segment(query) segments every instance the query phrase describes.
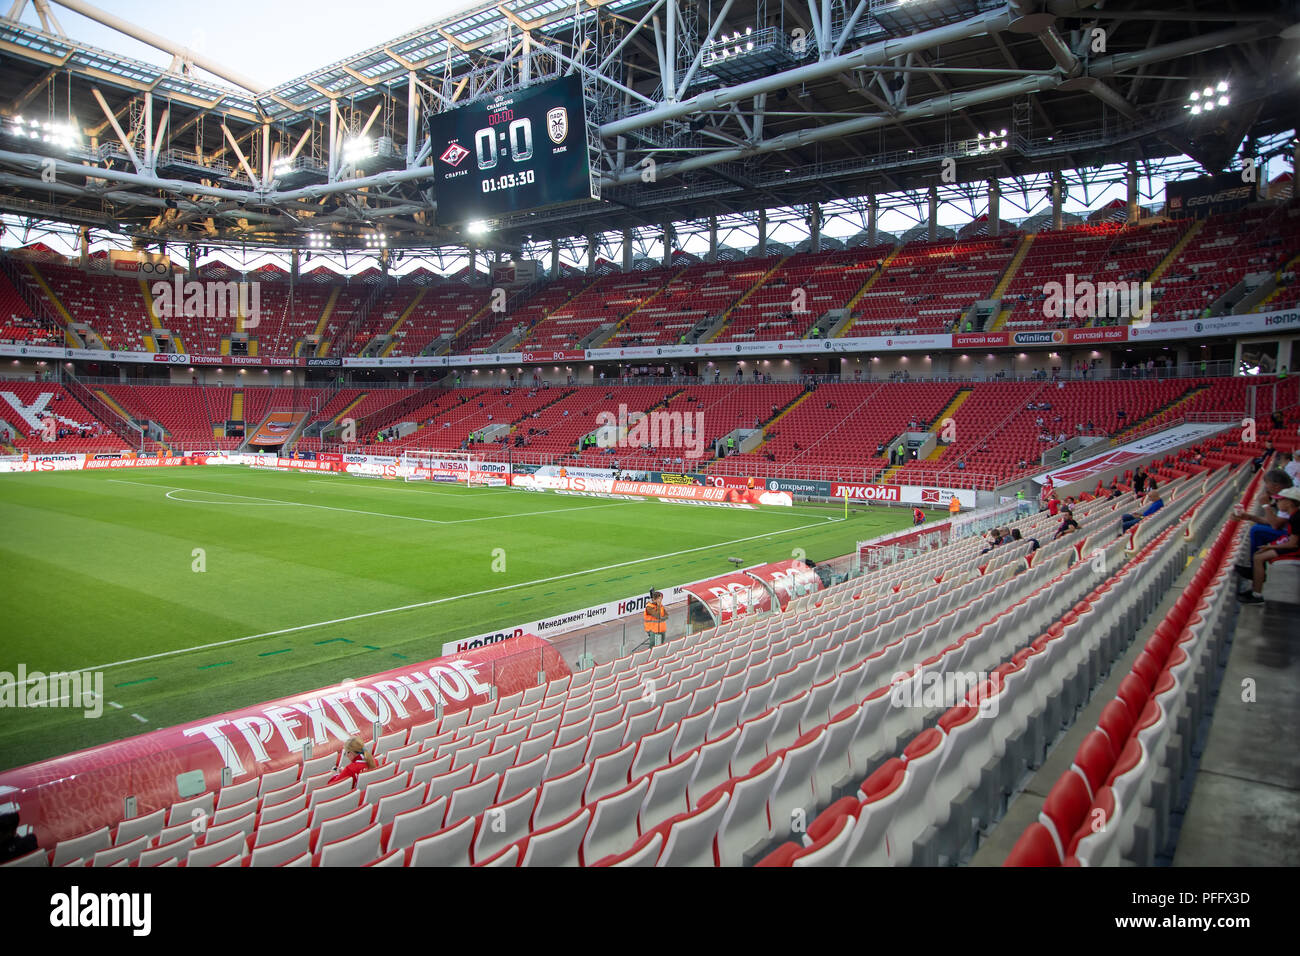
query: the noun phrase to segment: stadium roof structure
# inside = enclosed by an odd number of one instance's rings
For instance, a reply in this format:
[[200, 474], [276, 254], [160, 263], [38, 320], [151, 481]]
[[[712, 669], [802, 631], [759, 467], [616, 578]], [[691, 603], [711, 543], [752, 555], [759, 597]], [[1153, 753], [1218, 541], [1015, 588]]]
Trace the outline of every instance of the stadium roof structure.
[[[270, 87], [79, 0], [15, 0], [0, 24], [0, 213], [116, 231], [145, 246], [173, 243], [309, 249], [324, 237], [332, 248], [362, 250], [377, 232], [396, 250], [456, 245], [512, 251], [538, 242], [776, 207], [796, 207], [931, 187], [1189, 155], [1207, 171], [1221, 171], [1256, 140], [1297, 127], [1300, 3], [1234, 0], [1125, 0], [518, 0], [480, 3], [306, 76]], [[602, 199], [513, 215], [478, 237], [439, 221], [432, 177], [437, 149], [428, 136], [430, 116], [477, 100], [574, 73], [582, 78]], [[63, 34], [55, 7], [68, 8], [173, 56], [165, 69], [80, 43]], [[1189, 96], [1208, 85], [1225, 107], [1193, 111]]]

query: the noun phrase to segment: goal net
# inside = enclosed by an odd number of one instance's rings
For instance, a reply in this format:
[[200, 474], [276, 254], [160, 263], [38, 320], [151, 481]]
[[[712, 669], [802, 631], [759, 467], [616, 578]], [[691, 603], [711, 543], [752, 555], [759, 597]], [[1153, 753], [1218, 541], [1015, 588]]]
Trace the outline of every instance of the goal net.
[[486, 487], [503, 486], [508, 484], [509, 469], [507, 465], [482, 461], [480, 457], [469, 453], [416, 450], [407, 450], [403, 452], [400, 471], [405, 481], [429, 481], [460, 484], [470, 487]]

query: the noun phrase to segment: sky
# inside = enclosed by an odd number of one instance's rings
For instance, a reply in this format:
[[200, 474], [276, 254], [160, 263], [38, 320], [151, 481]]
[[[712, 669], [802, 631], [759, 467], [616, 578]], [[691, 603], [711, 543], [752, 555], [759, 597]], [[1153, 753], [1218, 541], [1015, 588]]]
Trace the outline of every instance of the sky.
[[[480, 4], [483, 0], [432, 0], [422, 3], [399, 0], [314, 0], [308, 3], [283, 0], [227, 0], [219, 5], [191, 0], [163, 3], [154, 0], [88, 0], [92, 6], [210, 57], [236, 71], [272, 87], [382, 43], [434, 21]], [[114, 53], [161, 66], [169, 65], [171, 56], [52, 2], [54, 14], [69, 37]], [[29, 2], [20, 20], [39, 29], [40, 19]]]

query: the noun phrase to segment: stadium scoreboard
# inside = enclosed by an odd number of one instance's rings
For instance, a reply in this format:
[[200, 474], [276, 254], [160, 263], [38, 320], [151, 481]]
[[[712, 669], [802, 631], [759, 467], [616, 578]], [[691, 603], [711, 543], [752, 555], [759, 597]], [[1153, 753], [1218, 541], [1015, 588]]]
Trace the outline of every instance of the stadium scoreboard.
[[544, 207], [598, 198], [592, 195], [587, 139], [587, 120], [580, 76], [572, 75], [544, 84], [499, 95], [455, 110], [429, 116], [429, 127], [434, 154], [437, 219], [440, 225], [490, 219]]

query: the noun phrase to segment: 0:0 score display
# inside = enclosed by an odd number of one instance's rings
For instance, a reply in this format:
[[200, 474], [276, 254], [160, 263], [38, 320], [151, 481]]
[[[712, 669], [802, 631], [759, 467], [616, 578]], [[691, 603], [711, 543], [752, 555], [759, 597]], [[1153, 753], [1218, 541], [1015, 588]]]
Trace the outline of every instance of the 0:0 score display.
[[[515, 163], [523, 163], [532, 159], [534, 154], [532, 120], [528, 117], [513, 120], [513, 110], [504, 110], [488, 115], [489, 126], [479, 129], [474, 136], [478, 168], [484, 171], [495, 168], [500, 160], [507, 157]], [[500, 124], [509, 124], [504, 128], [500, 128]]]

